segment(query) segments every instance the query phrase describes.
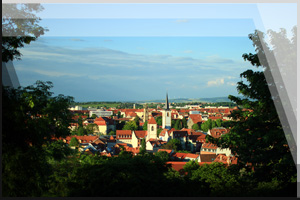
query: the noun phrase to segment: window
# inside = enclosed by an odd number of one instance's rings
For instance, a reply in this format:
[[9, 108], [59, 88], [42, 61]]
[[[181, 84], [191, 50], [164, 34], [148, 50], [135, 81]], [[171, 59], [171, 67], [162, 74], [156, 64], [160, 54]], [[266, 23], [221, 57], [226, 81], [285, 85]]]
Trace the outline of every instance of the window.
[[167, 117], [169, 117], [169, 113], [167, 111]]
[[154, 126], [152, 126], [151, 129], [151, 131], [154, 131]]

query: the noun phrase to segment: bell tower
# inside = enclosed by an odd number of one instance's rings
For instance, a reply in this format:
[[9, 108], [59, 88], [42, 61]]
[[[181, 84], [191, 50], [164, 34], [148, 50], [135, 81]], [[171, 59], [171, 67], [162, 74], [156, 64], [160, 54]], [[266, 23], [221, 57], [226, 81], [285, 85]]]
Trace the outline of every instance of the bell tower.
[[171, 110], [169, 109], [168, 94], [167, 92], [166, 97], [166, 103], [165, 108], [162, 112], [162, 128], [165, 129], [166, 129], [170, 130], [171, 128]]

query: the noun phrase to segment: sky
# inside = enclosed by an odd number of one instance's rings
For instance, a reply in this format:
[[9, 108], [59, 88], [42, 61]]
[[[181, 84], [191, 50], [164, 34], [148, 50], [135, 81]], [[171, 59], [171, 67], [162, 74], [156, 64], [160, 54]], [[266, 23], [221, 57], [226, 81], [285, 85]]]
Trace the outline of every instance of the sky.
[[[62, 94], [75, 97], [75, 101], [134, 101], [164, 99], [167, 91], [170, 98], [195, 98], [222, 97], [230, 95], [238, 95], [236, 88], [236, 83], [241, 80], [239, 74], [248, 69], [258, 70], [243, 60], [242, 53], [254, 53], [254, 48], [248, 34], [253, 33], [256, 28], [263, 30], [268, 27], [262, 17], [262, 11], [267, 6], [251, 4], [125, 4], [43, 4], [45, 10], [37, 15], [42, 18], [40, 24], [50, 30], [36, 41], [26, 46], [21, 50], [22, 60], [13, 62], [21, 85], [25, 86], [33, 84], [37, 80], [52, 81], [54, 85], [53, 91], [55, 95]], [[290, 20], [286, 28], [291, 28], [294, 22]], [[287, 5], [287, 9], [294, 9], [294, 6]], [[273, 7], [278, 9], [278, 4]]]

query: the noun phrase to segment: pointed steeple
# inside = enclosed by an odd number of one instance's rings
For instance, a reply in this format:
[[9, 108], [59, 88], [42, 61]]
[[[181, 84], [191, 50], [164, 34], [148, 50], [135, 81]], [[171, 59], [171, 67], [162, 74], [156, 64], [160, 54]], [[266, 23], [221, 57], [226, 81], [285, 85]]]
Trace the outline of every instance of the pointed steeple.
[[166, 93], [166, 110], [169, 110], [169, 106], [168, 97], [168, 93]]

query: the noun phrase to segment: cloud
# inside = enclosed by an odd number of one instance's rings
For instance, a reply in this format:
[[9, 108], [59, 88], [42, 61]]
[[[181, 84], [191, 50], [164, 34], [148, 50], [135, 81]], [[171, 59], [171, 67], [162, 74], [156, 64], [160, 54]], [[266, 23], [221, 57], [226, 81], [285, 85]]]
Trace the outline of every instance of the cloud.
[[174, 22], [180, 24], [182, 23], [186, 23], [190, 21], [189, 20], [183, 19], [179, 19]]
[[222, 79], [211, 80], [213, 81], [208, 81], [207, 84], [208, 87], [215, 86], [219, 86], [224, 84], [224, 78], [220, 78]]
[[[23, 56], [21, 61], [16, 61], [15, 66], [18, 74], [22, 74], [20, 82], [24, 82], [34, 76], [38, 79], [42, 76], [46, 80], [54, 81], [55, 87], [61, 88], [59, 93], [65, 93], [76, 97], [83, 96], [80, 90], [82, 82], [90, 87], [86, 87], [85, 94], [91, 93], [96, 97], [98, 93], [100, 97], [106, 87], [107, 97], [114, 98], [114, 95], [120, 98], [128, 99], [138, 97], [149, 98], [167, 87], [176, 95], [179, 93], [186, 96], [197, 95], [211, 95], [218, 90], [218, 94], [225, 94], [226, 90], [225, 86], [231, 90], [236, 77], [238, 78], [240, 73], [246, 69], [246, 65], [241, 65], [242, 62], [232, 60], [231, 64], [224, 58], [216, 56], [202, 59], [193, 57], [186, 54], [181, 54], [187, 56], [158, 55], [130, 53], [123, 51], [106, 48], [69, 48], [61, 46], [49, 45], [37, 42], [21, 50]], [[225, 85], [220, 90], [215, 86]], [[187, 49], [185, 53], [192, 52]], [[136, 91], [136, 93], [130, 92], [132, 90]], [[208, 87], [215, 87], [213, 90]], [[224, 65], [220, 61], [225, 61]], [[69, 90], [65, 88], [73, 88]], [[135, 95], [134, 97], [129, 95]]]
[[63, 76], [76, 77], [81, 77], [85, 75], [81, 74], [67, 73], [55, 71], [49, 71], [37, 69], [33, 69], [25, 67], [15, 67], [15, 69], [19, 71], [23, 71], [34, 72], [39, 74], [44, 75], [51, 77], [59, 77]]
[[234, 86], [238, 85], [237, 84], [236, 82], [227, 82], [227, 85]]

